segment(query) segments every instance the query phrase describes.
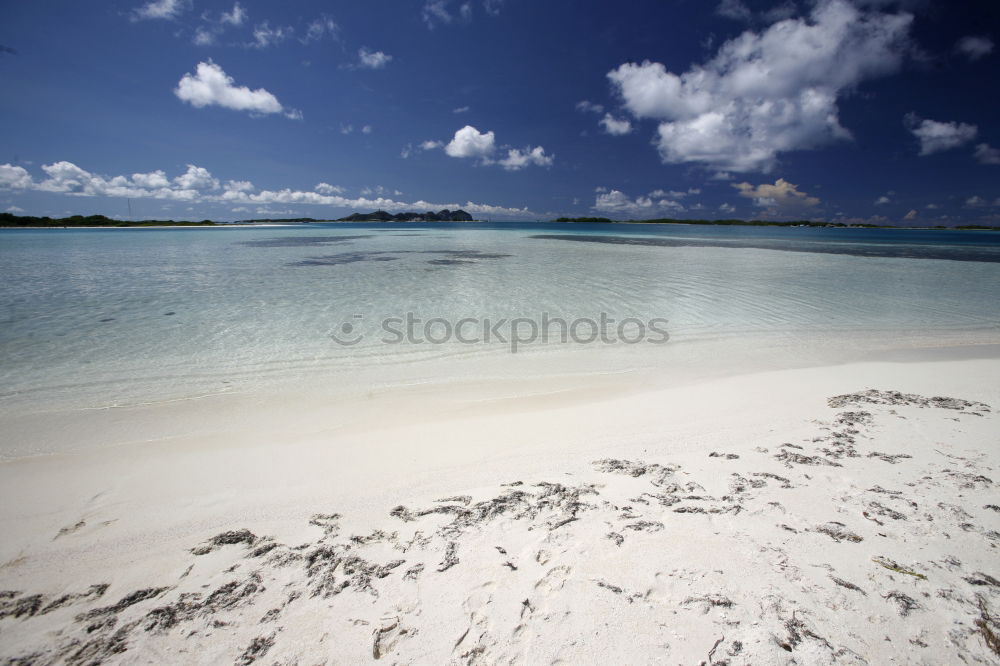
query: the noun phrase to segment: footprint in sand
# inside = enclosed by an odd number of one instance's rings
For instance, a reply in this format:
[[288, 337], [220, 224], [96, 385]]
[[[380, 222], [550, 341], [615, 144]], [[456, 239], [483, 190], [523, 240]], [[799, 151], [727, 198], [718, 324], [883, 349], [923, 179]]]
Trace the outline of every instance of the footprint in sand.
[[549, 570], [535, 585], [535, 589], [544, 594], [550, 594], [562, 589], [571, 572], [571, 567], [560, 565]]

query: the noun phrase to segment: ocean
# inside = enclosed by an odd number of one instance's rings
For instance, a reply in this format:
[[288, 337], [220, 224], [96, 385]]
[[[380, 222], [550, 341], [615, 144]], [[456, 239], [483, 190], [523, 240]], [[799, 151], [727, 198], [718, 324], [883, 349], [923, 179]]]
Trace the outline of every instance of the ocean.
[[608, 374], [670, 382], [766, 367], [791, 367], [884, 358], [912, 348], [1000, 343], [1000, 233], [967, 231], [524, 223], [412, 223], [404, 224], [314, 224], [289, 226], [145, 229], [29, 229], [0, 231], [0, 415], [56, 409], [84, 409], [155, 403], [221, 393], [278, 391], [291, 386], [337, 396], [390, 387], [468, 379], [517, 381], [552, 375]]

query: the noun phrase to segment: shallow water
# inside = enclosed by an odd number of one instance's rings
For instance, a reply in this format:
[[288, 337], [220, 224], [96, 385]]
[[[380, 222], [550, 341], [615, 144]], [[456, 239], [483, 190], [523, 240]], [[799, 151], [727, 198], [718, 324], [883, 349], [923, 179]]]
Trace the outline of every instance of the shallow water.
[[[300, 383], [330, 391], [357, 392], [369, 388], [473, 376], [517, 378], [554, 373], [615, 373], [641, 370], [690, 376], [751, 365], [763, 367], [845, 361], [870, 349], [1000, 342], [1000, 234], [977, 232], [620, 225], [492, 224], [337, 225], [253, 228], [38, 230], [0, 230], [0, 413], [29, 409], [131, 404]], [[599, 320], [602, 312], [617, 322], [631, 316], [646, 325], [653, 318], [667, 319], [668, 344], [560, 343], [558, 326], [549, 342], [526, 342], [511, 354], [509, 324], [488, 342], [462, 343], [457, 341], [387, 344], [382, 319], [409, 314], [421, 320], [474, 318], [466, 337], [483, 337], [482, 320], [552, 317]], [[446, 323], [416, 331], [444, 339]], [[579, 339], [588, 339], [589, 323], [575, 329]], [[622, 330], [637, 339], [635, 322]]]

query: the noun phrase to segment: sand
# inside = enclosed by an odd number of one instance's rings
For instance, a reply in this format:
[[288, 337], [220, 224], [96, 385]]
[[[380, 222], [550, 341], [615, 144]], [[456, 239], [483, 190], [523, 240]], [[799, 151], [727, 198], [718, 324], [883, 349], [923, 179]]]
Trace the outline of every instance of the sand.
[[624, 382], [542, 382], [531, 388], [464, 386], [423, 388], [329, 405], [316, 396], [226, 396], [128, 409], [44, 414], [0, 424], [22, 453], [0, 467], [0, 663], [500, 663], [761, 664], [999, 663], [1000, 603], [1000, 360], [930, 353], [924, 358], [755, 373], [670, 386], [631, 386]]

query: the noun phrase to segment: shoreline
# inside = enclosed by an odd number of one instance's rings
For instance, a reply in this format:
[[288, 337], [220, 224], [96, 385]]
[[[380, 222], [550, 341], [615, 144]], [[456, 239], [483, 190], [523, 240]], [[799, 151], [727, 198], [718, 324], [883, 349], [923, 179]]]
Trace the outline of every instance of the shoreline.
[[[724, 634], [722, 648], [754, 663], [808, 654], [812, 663], [832, 663], [838, 649], [885, 663], [898, 658], [950, 661], [957, 650], [970, 658], [987, 658], [975, 635], [975, 593], [986, 594], [996, 610], [995, 589], [961, 582], [989, 572], [1000, 535], [1000, 514], [982, 508], [996, 489], [1000, 358], [853, 364], [751, 373], [682, 386], [580, 400], [564, 394], [541, 406], [532, 399], [476, 401], [463, 394], [432, 419], [409, 418], [427, 406], [426, 395], [375, 428], [346, 428], [336, 409], [236, 432], [195, 432], [167, 439], [0, 463], [1, 528], [7, 536], [0, 555], [0, 588], [47, 595], [84, 594], [90, 585], [111, 585], [99, 597], [82, 597], [50, 613], [0, 620], [11, 640], [4, 657], [43, 647], [43, 633], [61, 627], [102, 651], [116, 631], [122, 632], [126, 658], [141, 651], [189, 651], [193, 660], [234, 659], [258, 636], [270, 640], [267, 659], [331, 656], [365, 662], [380, 652], [399, 662], [455, 659], [475, 648], [489, 662], [522, 648], [534, 659], [593, 655], [593, 622], [614, 617], [616, 631], [638, 622], [642, 645], [629, 645], [607, 634], [603, 645], [642, 662], [657, 653], [685, 663], [702, 658]], [[172, 606], [180, 593], [225, 587], [229, 580], [248, 593], [230, 606], [179, 614], [176, 626], [142, 629], [154, 608]], [[72, 617], [104, 608], [140, 588], [160, 590], [146, 600], [109, 613], [120, 621], [86, 635]], [[887, 405], [863, 392], [870, 388], [919, 395]], [[329, 553], [336, 571], [308, 564], [310, 553]], [[464, 506], [494, 517], [465, 525]], [[927, 580], [887, 570], [872, 558], [927, 576]], [[318, 621], [337, 637], [331, 646], [312, 631]], [[210, 638], [216, 619], [230, 624], [226, 639]], [[488, 624], [457, 641], [469, 626], [469, 612]], [[923, 597], [937, 589], [950, 589], [948, 602]], [[937, 395], [974, 402], [966, 404], [926, 402]], [[856, 394], [840, 407], [827, 406], [829, 397]], [[760, 572], [747, 589], [741, 566]], [[360, 580], [343, 567], [349, 555], [359, 567]], [[258, 620], [276, 607], [274, 626]]]

